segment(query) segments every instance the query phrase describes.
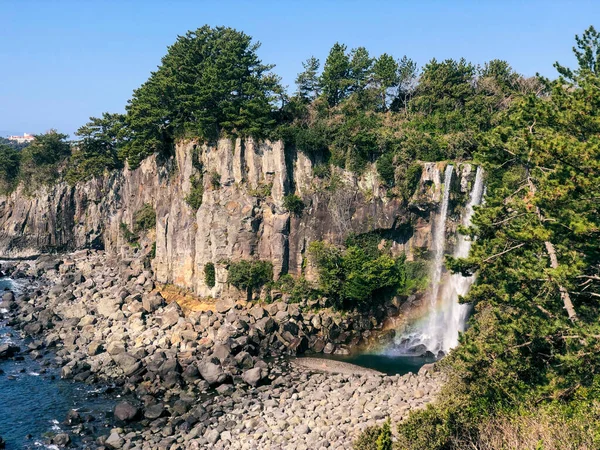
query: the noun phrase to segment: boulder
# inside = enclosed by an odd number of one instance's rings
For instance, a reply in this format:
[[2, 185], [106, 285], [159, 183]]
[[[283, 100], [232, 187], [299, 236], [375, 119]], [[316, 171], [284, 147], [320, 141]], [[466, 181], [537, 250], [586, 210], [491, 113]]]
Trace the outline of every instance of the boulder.
[[256, 386], [264, 379], [262, 370], [259, 366], [245, 371], [242, 375], [242, 379], [248, 384], [254, 387]]
[[13, 356], [20, 351], [20, 347], [8, 344], [1, 344], [0, 347], [0, 359], [4, 359], [9, 358]]
[[221, 384], [225, 381], [227, 377], [223, 370], [221, 366], [213, 363], [209, 361], [201, 361], [198, 365], [198, 369], [203, 379], [207, 381], [211, 385]]
[[136, 419], [139, 414], [138, 408], [128, 402], [124, 401], [117, 404], [114, 410], [114, 417], [123, 422], [128, 422]]
[[161, 403], [157, 403], [146, 407], [144, 414], [145, 418], [152, 420], [153, 420], [157, 419], [163, 415], [165, 410], [165, 406]]
[[57, 446], [60, 447], [65, 447], [69, 445], [71, 441], [69, 434], [65, 433], [60, 433], [55, 435], [52, 439], [52, 443]]
[[164, 298], [159, 294], [154, 294], [150, 295], [145, 295], [142, 300], [142, 305], [143, 309], [150, 313], [155, 311], [165, 304]]
[[230, 298], [221, 298], [216, 301], [215, 307], [217, 312], [222, 314], [227, 312], [235, 307], [235, 300], [234, 300]]
[[124, 444], [124, 440], [117, 431], [112, 431], [108, 438], [105, 440], [104, 444], [108, 447], [112, 449], [120, 449], [122, 448]]
[[178, 323], [179, 319], [184, 315], [179, 305], [175, 302], [170, 303], [165, 309], [163, 313], [160, 317], [161, 324], [161, 328], [165, 329], [169, 328]]
[[99, 354], [103, 352], [104, 350], [103, 343], [99, 341], [92, 341], [88, 346], [88, 355], [90, 356], [94, 356]]
[[135, 357], [128, 353], [121, 353], [112, 357], [117, 364], [124, 372], [125, 376], [129, 376], [131, 375], [140, 368], [140, 363]]

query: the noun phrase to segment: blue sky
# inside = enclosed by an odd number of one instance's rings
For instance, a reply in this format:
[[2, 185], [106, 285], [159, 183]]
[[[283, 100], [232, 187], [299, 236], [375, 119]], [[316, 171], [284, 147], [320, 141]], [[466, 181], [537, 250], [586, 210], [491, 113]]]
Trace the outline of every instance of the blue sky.
[[277, 64], [275, 70], [291, 88], [302, 61], [314, 54], [323, 62], [331, 45], [340, 40], [351, 48], [362, 44], [375, 56], [386, 52], [398, 57], [407, 55], [422, 65], [434, 57], [440, 59], [464, 57], [477, 65], [494, 58], [507, 59], [517, 71], [531, 76], [538, 72], [554, 77], [553, 61], [573, 65], [572, 50], [575, 34], [579, 34], [600, 17], [600, 1], [428, 1], [424, 0], [400, 1], [305, 0], [301, 1], [214, 1], [54, 0], [0, 0], [0, 137], [11, 133], [42, 132], [52, 128], [71, 134], [91, 116], [98, 116], [104, 111], [122, 111], [133, 90], [146, 80], [177, 35], [206, 24], [231, 26], [245, 32], [263, 43], [259, 53], [264, 62]]

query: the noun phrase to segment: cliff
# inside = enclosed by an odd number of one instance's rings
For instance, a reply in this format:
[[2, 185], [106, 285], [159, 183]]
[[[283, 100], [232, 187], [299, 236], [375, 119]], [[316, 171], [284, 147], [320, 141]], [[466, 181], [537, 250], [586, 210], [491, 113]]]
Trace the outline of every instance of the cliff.
[[[165, 162], [150, 156], [135, 171], [127, 168], [75, 186], [61, 183], [40, 190], [29, 197], [22, 186], [8, 196], [0, 197], [0, 257], [26, 257], [44, 252], [73, 250], [87, 247], [104, 249], [112, 253], [127, 253], [128, 246], [121, 229], [121, 222], [132, 228], [135, 214], [146, 204], [152, 204], [157, 214], [156, 231], [142, 240], [148, 249], [150, 242], [156, 241], [156, 256], [152, 263], [158, 281], [185, 287], [202, 296], [228, 296], [226, 261], [253, 258], [268, 260], [273, 263], [275, 277], [287, 273], [314, 278], [314, 271], [306, 261], [308, 244], [314, 240], [325, 240], [340, 244], [349, 233], [377, 232], [390, 242], [395, 253], [406, 252], [409, 258], [426, 252], [430, 247], [432, 215], [436, 212], [442, 189], [441, 174], [445, 163], [424, 163], [420, 182], [410, 202], [405, 204], [397, 198], [387, 196], [386, 188], [381, 185], [374, 167], [370, 167], [360, 176], [334, 168], [329, 179], [317, 178], [313, 172], [313, 162], [304, 154], [286, 150], [281, 142], [238, 141], [222, 140], [212, 146], [189, 142], [178, 144], [175, 157]], [[456, 167], [452, 190], [454, 199], [448, 230], [453, 230], [473, 174], [468, 163]], [[184, 201], [192, 187], [191, 178], [204, 172], [202, 206], [196, 211]], [[298, 215], [290, 214], [283, 206], [284, 196], [294, 192], [303, 199], [306, 208]], [[204, 282], [204, 266], [208, 261], [216, 265], [216, 285], [211, 289]]]

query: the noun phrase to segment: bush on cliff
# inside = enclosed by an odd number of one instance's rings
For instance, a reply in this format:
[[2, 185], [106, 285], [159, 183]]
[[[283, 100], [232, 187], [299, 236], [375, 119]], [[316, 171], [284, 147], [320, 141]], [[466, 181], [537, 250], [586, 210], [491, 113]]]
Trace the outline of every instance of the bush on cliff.
[[261, 287], [273, 280], [273, 266], [271, 262], [258, 260], [242, 260], [235, 262], [230, 262], [228, 269], [228, 277], [227, 282], [242, 291], [246, 291], [249, 299], [251, 299], [253, 291]]
[[215, 285], [216, 278], [215, 265], [211, 262], [205, 264], [204, 269], [205, 281], [206, 285], [210, 288], [213, 288]]
[[134, 215], [134, 232], [146, 231], [152, 229], [156, 227], [156, 213], [154, 209], [151, 204], [145, 203]]
[[104, 113], [101, 118], [91, 117], [87, 124], [79, 128], [75, 134], [83, 139], [76, 143], [69, 161], [65, 179], [71, 184], [86, 180], [103, 175], [105, 171], [110, 171], [122, 167], [122, 161], [119, 156], [119, 150], [123, 145], [126, 139], [125, 116], [121, 114], [114, 114]]

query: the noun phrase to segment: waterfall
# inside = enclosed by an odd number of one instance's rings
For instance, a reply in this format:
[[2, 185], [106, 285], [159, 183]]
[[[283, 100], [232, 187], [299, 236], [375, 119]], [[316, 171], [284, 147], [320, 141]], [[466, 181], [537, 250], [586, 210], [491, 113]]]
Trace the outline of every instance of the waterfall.
[[[442, 294], [440, 297], [440, 310], [444, 312], [444, 321], [445, 327], [441, 327], [442, 333], [441, 338], [439, 341], [440, 350], [446, 353], [458, 344], [459, 333], [464, 331], [470, 307], [468, 304], [459, 304], [459, 297], [466, 295], [468, 291], [475, 279], [475, 275], [467, 277], [457, 273], [450, 275], [448, 282], [443, 287]], [[483, 172], [481, 167], [478, 167], [468, 203], [462, 216], [461, 224], [466, 227], [470, 226], [475, 206], [481, 203], [483, 195]], [[457, 258], [463, 258], [468, 257], [472, 243], [472, 241], [463, 235], [459, 233], [454, 250], [453, 256]]]
[[[460, 332], [464, 331], [470, 306], [459, 303], [459, 296], [464, 296], [474, 281], [474, 276], [464, 277], [459, 274], [452, 274], [443, 281], [444, 257], [446, 246], [446, 224], [450, 189], [454, 166], [448, 165], [445, 172], [442, 199], [438, 213], [433, 224], [433, 255], [431, 273], [431, 284], [430, 291], [426, 294], [427, 304], [427, 315], [421, 320], [409, 325], [396, 339], [394, 348], [390, 353], [403, 354], [422, 354], [428, 351], [436, 355], [444, 354], [457, 345]], [[483, 176], [482, 169], [478, 167], [468, 203], [462, 216], [462, 225], [470, 226], [475, 206], [481, 204], [483, 193]], [[453, 253], [454, 257], [464, 257], [468, 256], [472, 242], [463, 235], [459, 235]]]

